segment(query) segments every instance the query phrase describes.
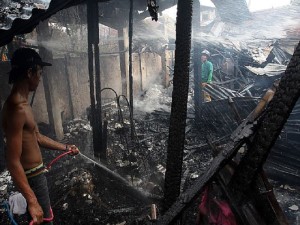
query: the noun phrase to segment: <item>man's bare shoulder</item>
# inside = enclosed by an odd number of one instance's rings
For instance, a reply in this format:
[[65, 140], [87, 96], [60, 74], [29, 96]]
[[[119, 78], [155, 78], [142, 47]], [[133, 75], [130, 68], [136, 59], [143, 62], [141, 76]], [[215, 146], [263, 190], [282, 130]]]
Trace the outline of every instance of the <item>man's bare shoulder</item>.
[[27, 101], [22, 98], [17, 94], [11, 94], [7, 99], [3, 107], [2, 116], [3, 123], [5, 123], [7, 121], [11, 121], [15, 119], [17, 117], [21, 117], [25, 115], [25, 110], [28, 105]]
[[28, 102], [23, 97], [22, 98], [20, 94], [16, 93], [15, 94], [11, 94], [7, 99], [5, 103], [5, 107], [6, 106], [8, 110], [11, 109], [16, 110], [20, 110], [24, 109], [24, 107], [28, 105]]

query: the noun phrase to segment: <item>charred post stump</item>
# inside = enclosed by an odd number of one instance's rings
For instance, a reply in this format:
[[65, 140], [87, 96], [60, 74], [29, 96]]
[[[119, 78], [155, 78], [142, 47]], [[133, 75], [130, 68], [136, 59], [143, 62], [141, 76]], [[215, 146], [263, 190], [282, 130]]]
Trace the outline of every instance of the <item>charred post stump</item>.
[[181, 174], [182, 172], [183, 154], [185, 135], [185, 131], [187, 112], [187, 105], [189, 81], [190, 49], [191, 51], [191, 34], [192, 12], [192, 0], [178, 0], [178, 7], [176, 29], [176, 39], [175, 62], [173, 86], [172, 101], [170, 121], [167, 157], [165, 185], [165, 189], [164, 210], [167, 210], [176, 200], [180, 193]]

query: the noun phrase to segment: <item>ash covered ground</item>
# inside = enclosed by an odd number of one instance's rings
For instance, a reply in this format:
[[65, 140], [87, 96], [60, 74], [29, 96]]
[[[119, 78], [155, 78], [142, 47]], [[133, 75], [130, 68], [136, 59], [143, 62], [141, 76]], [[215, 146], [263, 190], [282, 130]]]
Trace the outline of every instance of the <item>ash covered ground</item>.
[[[117, 177], [106, 172], [98, 165], [79, 155], [74, 157], [66, 157], [55, 163], [47, 175], [52, 207], [55, 215], [55, 224], [103, 224], [107, 225], [136, 224], [143, 224], [143, 221], [149, 220], [150, 210], [150, 204], [158, 204], [158, 214], [160, 213], [165, 169], [171, 99], [170, 95], [171, 91], [167, 89], [163, 89], [159, 86], [155, 86], [145, 94], [141, 100], [136, 102], [134, 114], [134, 139], [131, 138], [129, 113], [126, 104], [121, 104], [123, 121], [120, 121], [120, 113], [114, 100], [104, 109], [108, 126], [107, 155], [107, 167], [112, 171], [119, 174], [127, 181], [128, 185]], [[205, 172], [212, 159], [211, 151], [205, 140], [205, 135], [194, 126], [193, 106], [190, 92], [184, 156], [182, 187], [182, 191], [189, 187], [201, 173]], [[300, 218], [300, 188], [278, 180], [271, 180], [275, 194], [291, 225], [298, 225]], [[76, 119], [65, 124], [65, 137], [64, 142], [78, 145], [82, 153], [92, 158], [92, 139], [91, 128], [87, 119]], [[0, 176], [0, 202], [7, 200], [9, 195], [16, 190], [7, 171], [3, 171]], [[196, 210], [200, 197], [190, 209], [185, 217], [185, 224], [193, 224], [196, 218]], [[46, 150], [43, 153], [45, 163], [49, 162], [60, 153]], [[0, 224], [10, 224], [6, 214], [2, 209]], [[225, 140], [216, 136], [218, 143], [222, 144]], [[148, 196], [148, 202], [143, 196]]]

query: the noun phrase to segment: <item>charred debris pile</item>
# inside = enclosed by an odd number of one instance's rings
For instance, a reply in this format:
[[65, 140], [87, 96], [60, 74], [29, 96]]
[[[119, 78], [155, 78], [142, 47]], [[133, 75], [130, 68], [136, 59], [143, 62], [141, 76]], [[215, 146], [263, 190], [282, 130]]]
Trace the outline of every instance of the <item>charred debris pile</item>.
[[[103, 106], [104, 141], [107, 149], [107, 160], [105, 164], [110, 171], [105, 171], [92, 162], [80, 156], [71, 159], [65, 158], [55, 164], [48, 174], [49, 190], [57, 224], [145, 224], [151, 215], [151, 204], [156, 204], [159, 210], [163, 196], [166, 156], [171, 99], [172, 85], [166, 89], [158, 85], [153, 85], [136, 104], [133, 118], [131, 118], [127, 103], [124, 99], [118, 106], [116, 99], [105, 99]], [[183, 170], [181, 186], [182, 191], [187, 191], [201, 175], [205, 174], [212, 163], [217, 151], [229, 144], [235, 130], [247, 117], [254, 108], [262, 95], [272, 84], [275, 79], [280, 78], [285, 69], [281, 72], [275, 69], [279, 66], [286, 67], [286, 62], [292, 57], [285, 52], [285, 58], [281, 59], [282, 64], [278, 63], [278, 46], [268, 53], [263, 64], [253, 60], [260, 50], [238, 51], [226, 50], [217, 45], [206, 45], [212, 53], [212, 60], [215, 66], [214, 75], [214, 83], [206, 89], [211, 95], [213, 100], [202, 104], [200, 120], [195, 122], [193, 97], [194, 93], [192, 84], [193, 76], [191, 71], [191, 78], [189, 95]], [[297, 104], [274, 146], [264, 167], [268, 175], [276, 181], [272, 181], [277, 199], [289, 220], [295, 222], [299, 216], [299, 197], [298, 189], [289, 184], [299, 184], [299, 138], [300, 108]], [[65, 142], [78, 144], [83, 154], [93, 159], [91, 127], [87, 117], [70, 121], [64, 124]], [[6, 190], [13, 190], [9, 174], [3, 173], [0, 178], [1, 198], [6, 199], [9, 194]], [[197, 202], [188, 211], [185, 217], [186, 225], [195, 221], [195, 211], [200, 201], [199, 196]], [[46, 152], [45, 161], [51, 161], [56, 155], [51, 152]], [[47, 133], [47, 126], [40, 126], [41, 132]], [[8, 221], [4, 212], [1, 212], [3, 216], [3, 224]], [[272, 63], [271, 70], [266, 69], [266, 65]], [[264, 71], [259, 73], [253, 71]]]
[[[130, 117], [127, 101], [121, 101], [119, 107], [115, 99], [105, 99], [103, 106], [104, 141], [107, 149], [107, 160], [105, 164], [111, 172], [106, 172], [92, 162], [80, 156], [71, 159], [65, 158], [54, 165], [47, 175], [53, 209], [56, 216], [55, 221], [60, 224], [143, 224], [149, 220], [151, 204], [157, 204], [159, 210], [163, 196], [166, 156], [171, 99], [172, 85], [166, 89], [158, 85], [153, 85], [136, 104], [133, 118]], [[281, 60], [282, 64], [278, 63], [278, 47], [264, 57], [268, 60], [258, 64], [254, 59], [260, 51], [256, 49], [247, 52], [227, 50], [217, 45], [206, 45], [212, 53], [212, 60], [215, 66], [214, 75], [214, 83], [206, 89], [211, 95], [213, 100], [202, 104], [200, 121], [195, 122], [192, 79], [193, 75], [191, 71], [191, 77], [189, 96], [183, 171], [181, 186], [182, 191], [188, 190], [201, 175], [205, 174], [213, 161], [217, 151], [229, 144], [233, 133], [255, 107], [259, 99], [272, 84], [274, 80], [281, 77], [283, 71], [273, 73], [278, 66], [286, 67], [286, 62], [292, 57], [285, 52], [286, 57]], [[298, 189], [290, 185], [299, 181], [299, 112], [299, 103], [294, 109], [280, 136], [272, 150], [264, 167], [268, 175], [276, 181], [271, 182], [275, 188], [276, 197], [289, 220], [295, 222], [299, 216], [299, 197]], [[64, 125], [65, 137], [64, 142], [78, 144], [83, 154], [93, 159], [91, 127], [87, 117], [70, 121]], [[8, 195], [7, 191], [12, 184], [8, 174], [1, 174], [1, 198], [5, 199]], [[199, 197], [195, 208], [190, 208], [185, 220], [190, 222], [195, 221], [195, 210], [200, 201]], [[273, 63], [271, 69], [258, 74], [253, 71], [263, 70], [269, 63]], [[51, 152], [46, 152], [45, 161], [51, 161], [55, 155]], [[47, 134], [47, 126], [40, 128]], [[118, 173], [122, 176], [120, 180]]]
[[[137, 102], [133, 120], [130, 115], [126, 101], [122, 102], [119, 107], [115, 99], [107, 100], [103, 107], [103, 119], [106, 132], [104, 141], [107, 147], [107, 164], [110, 169], [125, 178], [131, 187], [123, 186], [116, 182], [114, 176], [108, 183], [103, 176], [93, 164], [86, 166], [87, 160], [83, 163], [80, 159], [74, 170], [70, 164], [66, 178], [51, 185], [52, 191], [58, 189], [73, 192], [73, 198], [85, 188], [79, 188], [77, 192], [70, 188], [70, 180], [83, 182], [83, 186], [89, 190], [81, 195], [85, 198], [84, 202], [93, 205], [93, 214], [101, 215], [95, 219], [101, 224], [105, 224], [105, 218], [112, 223], [123, 223], [129, 224], [140, 221], [140, 225], [149, 220], [150, 210], [150, 203], [156, 203], [159, 207], [163, 197], [164, 179], [171, 99], [170, 95], [172, 86], [167, 89], [155, 85], [147, 91], [142, 100]], [[182, 192], [188, 190], [198, 178], [206, 173], [218, 151], [227, 147], [230, 149], [232, 137], [236, 135], [236, 139], [243, 137], [247, 129], [247, 116], [255, 107], [259, 98], [275, 79], [281, 77], [281, 73], [271, 76], [260, 77], [252, 72], [248, 72], [240, 61], [237, 67], [242, 68], [236, 75], [236, 81], [229, 73], [227, 80], [221, 77], [218, 84], [212, 84], [221, 87], [217, 90], [223, 95], [216, 95], [219, 99], [213, 96], [213, 101], [202, 104], [200, 122], [195, 123], [193, 96], [193, 88], [190, 87], [184, 156], [183, 173], [181, 185]], [[299, 105], [297, 104], [276, 143], [265, 166], [268, 175], [273, 175], [276, 197], [282, 208], [290, 221], [296, 221], [299, 216], [298, 211], [299, 194], [297, 189], [286, 184], [298, 183], [298, 160], [297, 121], [299, 121]], [[87, 119], [78, 119], [65, 124], [66, 141], [81, 143], [82, 152], [92, 158], [92, 148], [90, 127]], [[67, 207], [71, 208], [65, 210], [66, 216], [74, 210], [72, 195], [59, 193], [61, 197], [56, 200], [56, 210]], [[150, 202], [142, 198], [133, 198], [130, 193], [141, 190]], [[240, 79], [244, 81], [245, 86], [252, 82], [252, 86], [244, 93]], [[195, 220], [195, 213], [189, 213], [185, 220], [191, 222]], [[220, 182], [226, 182], [226, 172], [221, 173], [222, 178]], [[87, 212], [83, 210], [76, 211], [83, 216]], [[87, 183], [92, 180], [94, 182], [89, 189]], [[265, 79], [265, 85], [261, 85], [261, 79]], [[261, 189], [269, 186], [259, 184]], [[93, 178], [86, 180], [81, 176]], [[241, 73], [245, 74], [244, 78], [240, 78]], [[243, 146], [239, 154], [243, 155]], [[99, 187], [100, 182], [103, 186], [104, 190]], [[244, 130], [241, 134], [236, 129]], [[277, 210], [278, 216], [282, 210]], [[121, 195], [120, 190], [116, 186], [121, 186]], [[60, 217], [62, 224], [65, 220]], [[83, 201], [76, 199], [77, 203]], [[216, 73], [222, 73], [216, 69]], [[95, 210], [94, 204], [98, 204]], [[112, 193], [111, 189], [117, 191]], [[225, 81], [225, 85], [220, 83]]]
[[[272, 87], [273, 82], [282, 77], [293, 54], [298, 41], [291, 38], [287, 38], [274, 41], [260, 41], [258, 40], [241, 44], [225, 41], [211, 41], [208, 43], [204, 43], [203, 48], [209, 49], [212, 55], [211, 60], [214, 65], [214, 81], [211, 85], [207, 85], [205, 89], [211, 96], [213, 101], [203, 104], [200, 109], [201, 115], [199, 123], [197, 127], [213, 139], [229, 136], [235, 129], [250, 113], [255, 107], [268, 88]], [[271, 152], [265, 167], [269, 174], [279, 179], [298, 184], [299, 176], [299, 145], [299, 129], [300, 115], [298, 102], [294, 108], [277, 141]], [[229, 140], [225, 138], [225, 142]]]

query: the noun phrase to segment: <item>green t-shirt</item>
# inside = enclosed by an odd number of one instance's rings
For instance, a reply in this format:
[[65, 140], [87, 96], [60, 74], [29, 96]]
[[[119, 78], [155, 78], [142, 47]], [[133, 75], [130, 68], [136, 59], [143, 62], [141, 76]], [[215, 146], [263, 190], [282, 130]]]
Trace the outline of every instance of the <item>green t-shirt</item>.
[[211, 83], [212, 81], [213, 65], [210, 61], [205, 61], [207, 62], [202, 63], [202, 82], [207, 83]]

